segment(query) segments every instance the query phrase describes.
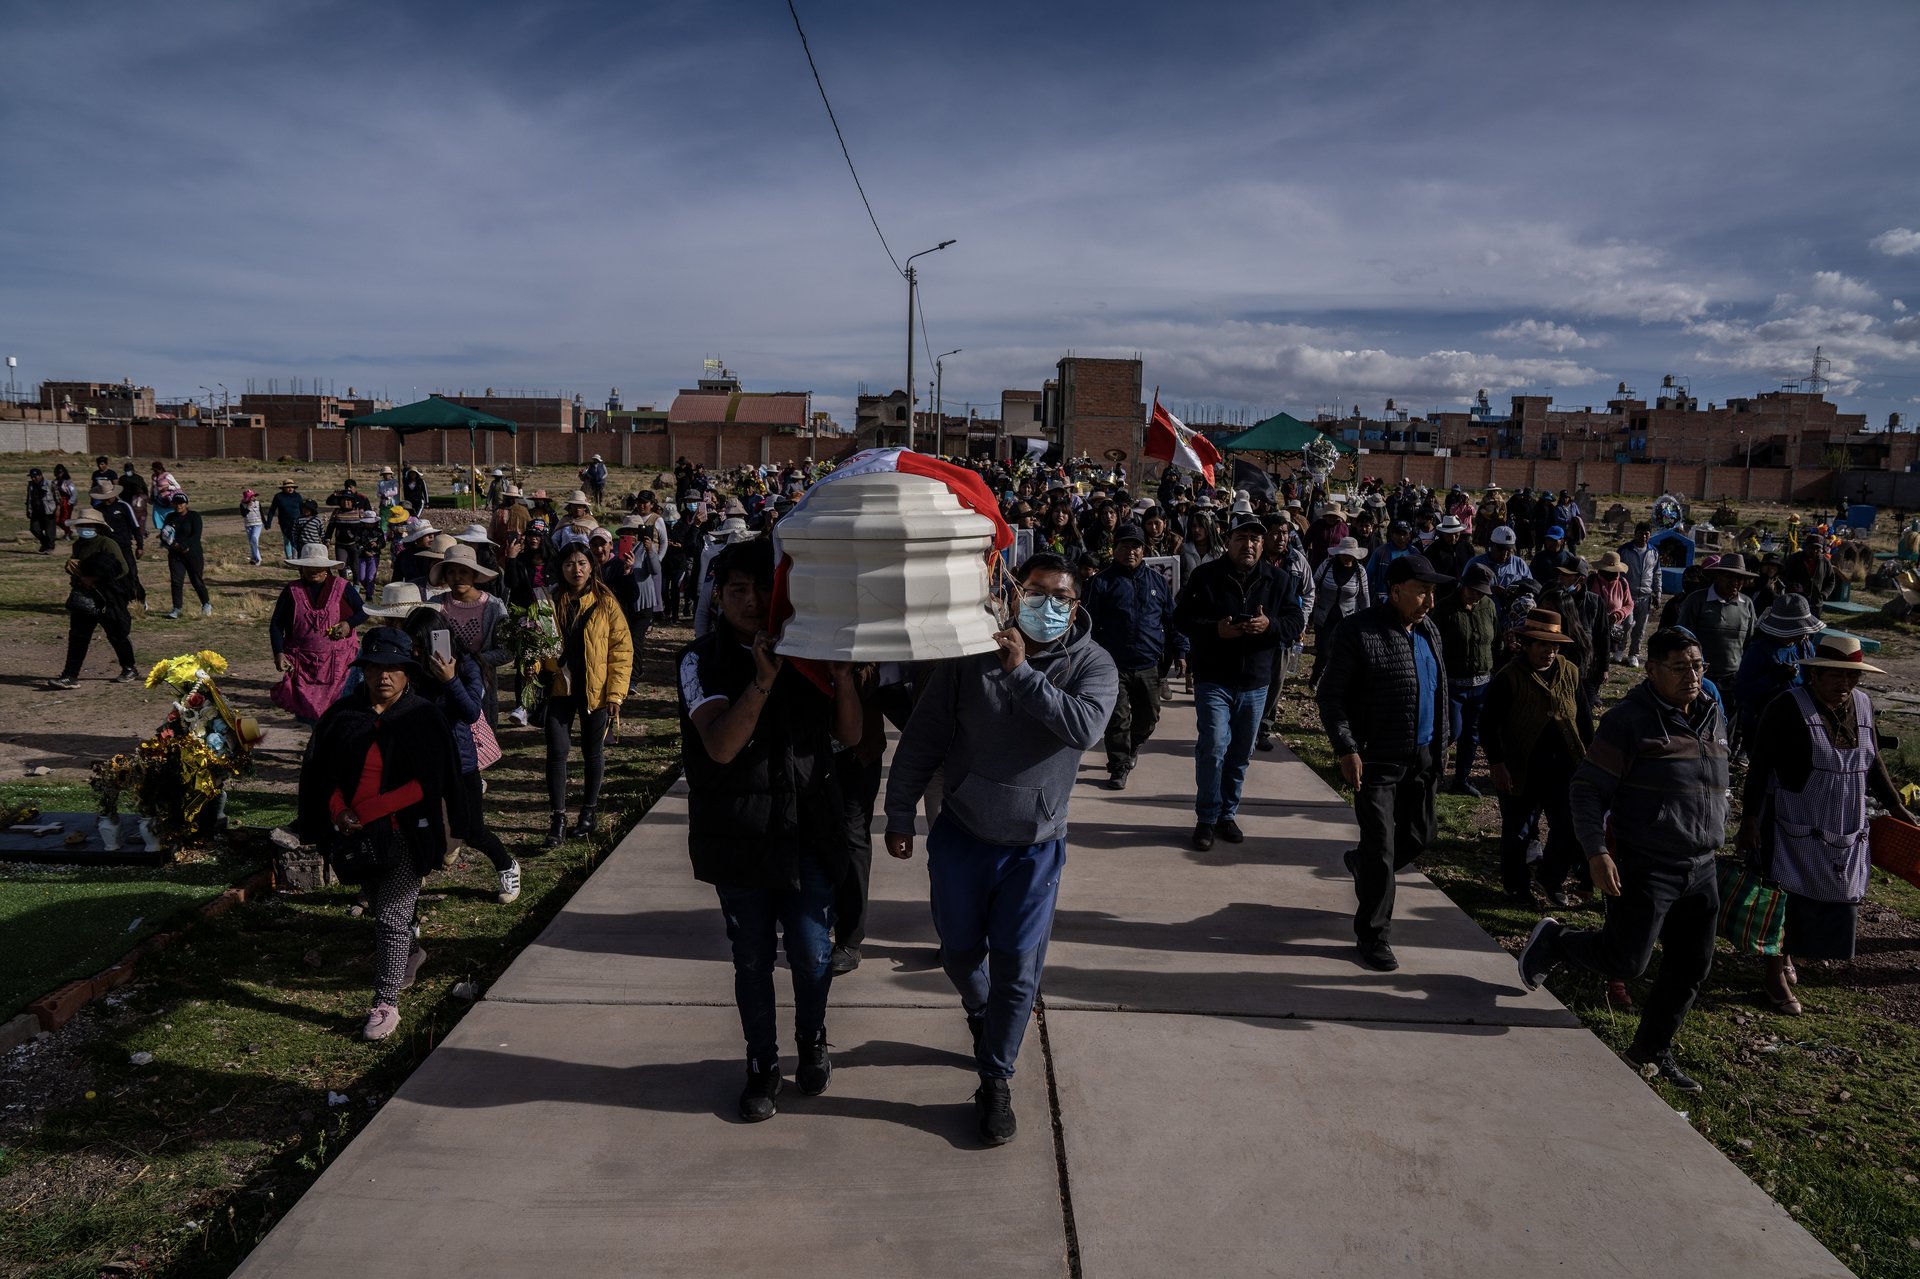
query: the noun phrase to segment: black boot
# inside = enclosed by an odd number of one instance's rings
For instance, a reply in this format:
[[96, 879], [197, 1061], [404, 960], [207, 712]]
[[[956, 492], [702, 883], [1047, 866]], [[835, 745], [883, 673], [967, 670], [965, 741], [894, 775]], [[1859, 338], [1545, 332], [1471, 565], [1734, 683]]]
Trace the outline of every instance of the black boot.
[[596, 831], [597, 823], [597, 816], [595, 807], [588, 806], [582, 809], [578, 823], [568, 833], [569, 837], [575, 839], [588, 839], [593, 837]]
[[809, 1096], [818, 1096], [826, 1090], [832, 1070], [825, 1030], [811, 1036], [799, 1038], [798, 1046], [798, 1063], [796, 1073], [796, 1082], [803, 1093]]
[[748, 1062], [747, 1081], [739, 1100], [739, 1116], [745, 1122], [758, 1122], [772, 1117], [777, 1111], [776, 1102], [783, 1082], [777, 1058], [763, 1068], [753, 1061]]
[[551, 815], [549, 829], [543, 842], [545, 847], [551, 849], [560, 847], [566, 841], [566, 818], [564, 812], [556, 812]]

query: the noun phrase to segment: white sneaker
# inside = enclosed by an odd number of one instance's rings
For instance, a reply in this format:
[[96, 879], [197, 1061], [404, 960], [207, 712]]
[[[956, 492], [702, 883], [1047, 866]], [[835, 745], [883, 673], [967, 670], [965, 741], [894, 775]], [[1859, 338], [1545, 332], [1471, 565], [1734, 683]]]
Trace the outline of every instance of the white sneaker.
[[201, 612], [203, 617], [210, 617], [214, 614], [210, 603], [203, 604]]
[[514, 709], [507, 717], [519, 726], [526, 726], [529, 721], [529, 715], [526, 707], [522, 706]]
[[1642, 665], [1642, 659], [1638, 656], [1633, 656], [1628, 659], [1628, 665], [1633, 668], [1640, 668]]
[[509, 904], [516, 900], [520, 894], [520, 868], [517, 861], [513, 861], [498, 873], [499, 889], [496, 900], [501, 904]]

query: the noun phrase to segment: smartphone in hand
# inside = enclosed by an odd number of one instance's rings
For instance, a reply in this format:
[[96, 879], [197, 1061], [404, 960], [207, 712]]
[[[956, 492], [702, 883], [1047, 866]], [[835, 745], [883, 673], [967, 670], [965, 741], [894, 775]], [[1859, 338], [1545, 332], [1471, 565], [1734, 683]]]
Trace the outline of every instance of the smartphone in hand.
[[437, 629], [430, 632], [430, 650], [434, 658], [451, 663], [454, 658], [451, 632]]

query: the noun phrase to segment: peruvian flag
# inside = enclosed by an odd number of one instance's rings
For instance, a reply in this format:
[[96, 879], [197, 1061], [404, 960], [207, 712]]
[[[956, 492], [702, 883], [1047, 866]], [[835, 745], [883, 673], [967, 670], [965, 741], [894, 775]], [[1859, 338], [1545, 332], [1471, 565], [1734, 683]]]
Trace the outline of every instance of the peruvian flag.
[[1200, 433], [1194, 431], [1159, 404], [1156, 388], [1144, 452], [1146, 456], [1203, 473], [1209, 485], [1215, 484], [1215, 466], [1221, 459], [1214, 445]]

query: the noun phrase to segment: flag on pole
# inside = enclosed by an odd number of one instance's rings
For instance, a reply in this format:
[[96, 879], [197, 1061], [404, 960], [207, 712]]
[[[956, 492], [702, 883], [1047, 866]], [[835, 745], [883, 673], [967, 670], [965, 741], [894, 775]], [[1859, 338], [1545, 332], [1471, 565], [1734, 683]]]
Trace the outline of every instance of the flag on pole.
[[1220, 455], [1212, 442], [1186, 425], [1159, 404], [1156, 389], [1144, 451], [1146, 456], [1203, 473], [1209, 485], [1215, 484], [1215, 465], [1220, 461]]

